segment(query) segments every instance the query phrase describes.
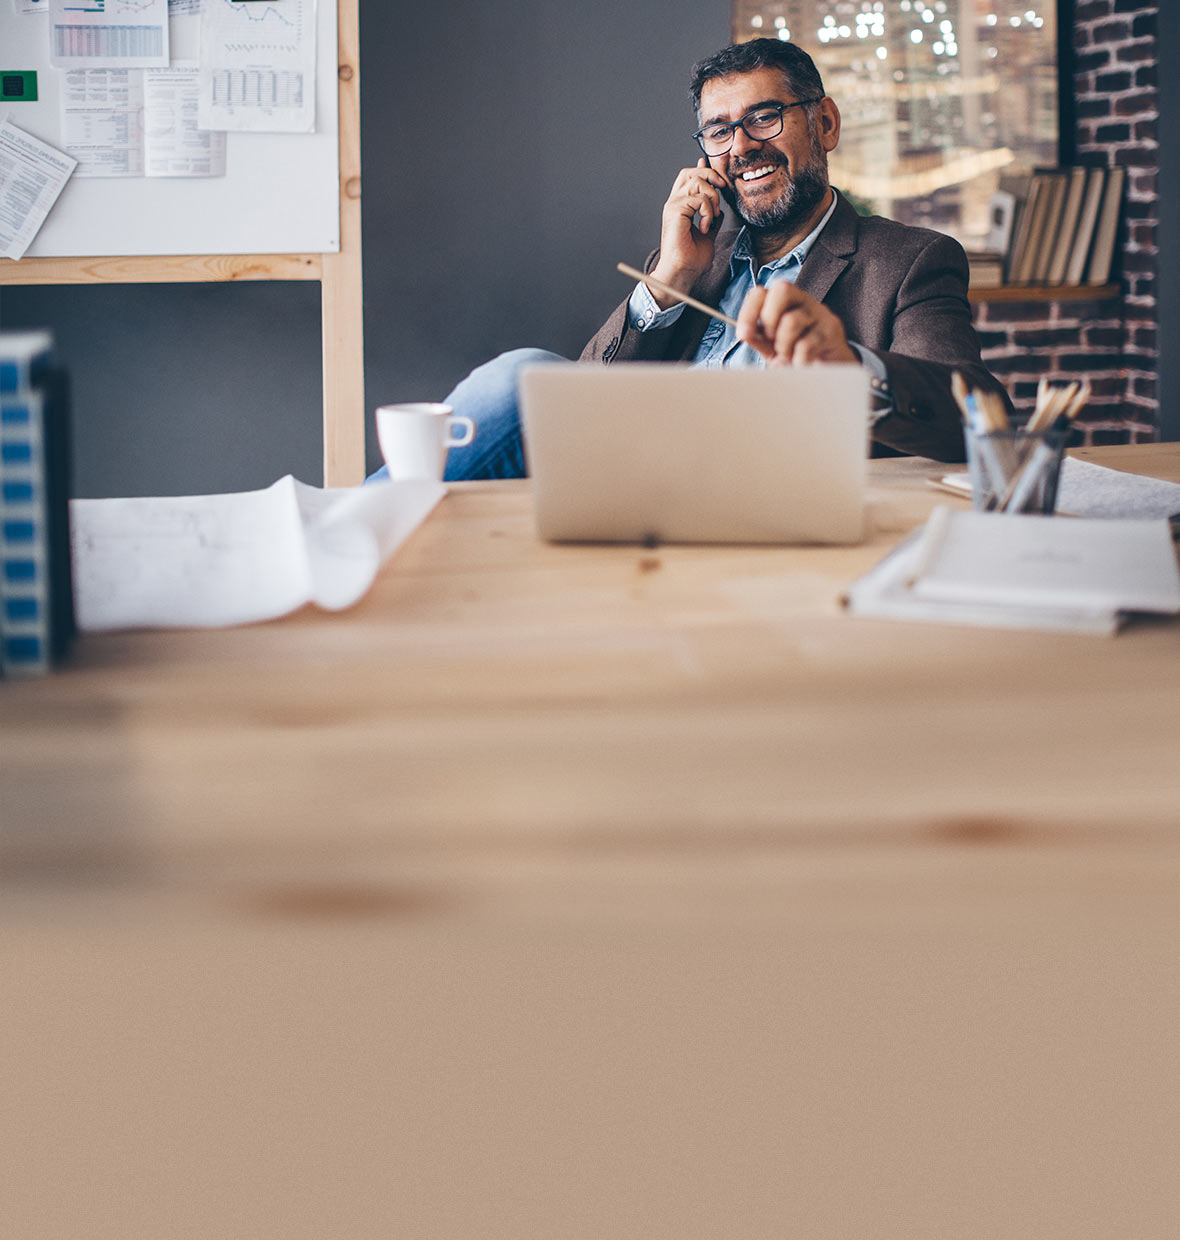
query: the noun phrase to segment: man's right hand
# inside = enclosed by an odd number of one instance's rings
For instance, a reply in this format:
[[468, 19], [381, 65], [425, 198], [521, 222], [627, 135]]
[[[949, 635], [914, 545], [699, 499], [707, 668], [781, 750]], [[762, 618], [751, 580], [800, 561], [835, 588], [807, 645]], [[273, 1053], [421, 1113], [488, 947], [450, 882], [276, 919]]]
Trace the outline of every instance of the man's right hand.
[[[651, 273], [653, 277], [683, 292], [688, 292], [696, 281], [711, 265], [714, 254], [714, 239], [722, 217], [723, 205], [720, 190], [728, 185], [727, 180], [702, 157], [694, 168], [682, 169], [663, 208], [659, 261]], [[677, 303], [666, 294], [649, 287], [653, 297], [664, 310]]]

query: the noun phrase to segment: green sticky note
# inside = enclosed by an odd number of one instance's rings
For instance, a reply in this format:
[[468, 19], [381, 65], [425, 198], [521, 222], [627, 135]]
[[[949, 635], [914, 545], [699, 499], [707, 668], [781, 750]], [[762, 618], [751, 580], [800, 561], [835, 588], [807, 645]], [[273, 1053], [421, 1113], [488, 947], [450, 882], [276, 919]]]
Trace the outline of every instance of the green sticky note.
[[0, 74], [0, 100], [6, 103], [37, 101], [37, 71], [16, 71], [2, 70]]

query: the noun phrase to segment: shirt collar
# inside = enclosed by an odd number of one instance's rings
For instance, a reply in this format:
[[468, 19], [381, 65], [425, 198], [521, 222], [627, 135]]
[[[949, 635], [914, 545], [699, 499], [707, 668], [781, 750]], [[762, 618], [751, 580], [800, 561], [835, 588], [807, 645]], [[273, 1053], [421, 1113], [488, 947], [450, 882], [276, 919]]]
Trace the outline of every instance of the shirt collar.
[[[833, 191], [831, 204], [815, 227], [801, 242], [785, 255], [763, 266], [771, 270], [797, 263], [801, 266], [813, 245], [833, 214], [837, 203], [837, 194]], [[731, 275], [735, 273], [736, 265], [747, 263], [753, 264], [755, 258], [748, 228], [743, 226], [739, 233], [731, 255]]]

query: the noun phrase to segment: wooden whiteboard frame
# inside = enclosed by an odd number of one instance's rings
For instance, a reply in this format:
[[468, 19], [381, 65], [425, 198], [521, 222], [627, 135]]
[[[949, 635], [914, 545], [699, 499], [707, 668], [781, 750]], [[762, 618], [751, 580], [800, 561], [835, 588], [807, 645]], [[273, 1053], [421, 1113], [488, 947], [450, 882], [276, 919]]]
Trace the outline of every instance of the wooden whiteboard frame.
[[28, 257], [18, 261], [0, 258], [0, 285], [203, 282], [254, 280], [318, 280], [321, 284], [324, 486], [343, 486], [361, 483], [365, 474], [364, 431], [363, 278], [362, 274], [359, 37], [359, 0], [337, 0], [338, 53], [340, 249], [338, 253], [235, 255], [194, 255], [74, 258]]

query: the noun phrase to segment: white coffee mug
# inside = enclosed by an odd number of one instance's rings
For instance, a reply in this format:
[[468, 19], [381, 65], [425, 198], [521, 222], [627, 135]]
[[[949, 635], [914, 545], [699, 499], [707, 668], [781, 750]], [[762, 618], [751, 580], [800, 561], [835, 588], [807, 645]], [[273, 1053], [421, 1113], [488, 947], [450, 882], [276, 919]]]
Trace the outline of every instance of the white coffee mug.
[[450, 406], [438, 403], [413, 402], [380, 406], [375, 412], [380, 449], [392, 480], [425, 479], [440, 480], [443, 476], [449, 447], [469, 444], [474, 437], [475, 425], [469, 417], [454, 414]]

